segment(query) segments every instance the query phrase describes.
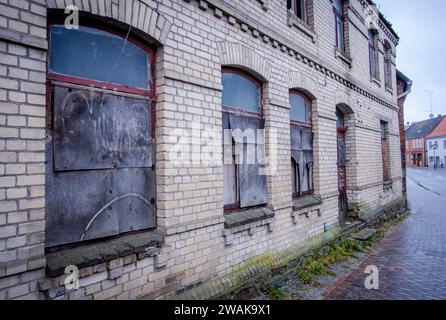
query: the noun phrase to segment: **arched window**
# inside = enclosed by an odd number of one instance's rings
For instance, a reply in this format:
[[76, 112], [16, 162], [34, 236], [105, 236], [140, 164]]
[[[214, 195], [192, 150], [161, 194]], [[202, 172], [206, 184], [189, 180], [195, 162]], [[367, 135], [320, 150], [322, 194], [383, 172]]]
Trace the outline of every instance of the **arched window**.
[[113, 33], [96, 28], [81, 26], [77, 29], [68, 29], [63, 25], [54, 24], [50, 26], [50, 44], [49, 75], [50, 79], [80, 84], [145, 95], [153, 95], [153, 84], [152, 69], [154, 56], [150, 48], [142, 46], [140, 42], [120, 36], [119, 33]]
[[289, 95], [290, 105], [290, 118], [291, 122], [290, 126], [291, 140], [291, 144], [292, 188], [293, 197], [299, 197], [311, 194], [313, 191], [312, 177], [313, 173], [313, 138], [311, 112], [311, 100], [305, 95], [298, 91], [292, 90]]
[[339, 128], [341, 128], [345, 126], [345, 118], [343, 112], [341, 111], [337, 108], [336, 109], [337, 126]]
[[84, 25], [76, 29], [66, 29], [63, 24], [50, 24], [50, 40], [48, 78], [50, 85], [48, 113], [48, 128], [46, 176], [46, 245], [50, 247], [121, 234], [131, 231], [156, 228], [155, 193], [155, 145], [153, 136], [154, 88], [153, 74], [154, 54], [152, 50], [125, 30], [105, 31], [102, 26]]
[[261, 85], [257, 80], [248, 74], [238, 69], [224, 68], [222, 74], [222, 83], [223, 87], [222, 98], [222, 104], [224, 108], [231, 109], [236, 109], [252, 113], [260, 113], [261, 109]]
[[368, 38], [369, 48], [369, 54], [370, 70], [371, 78], [375, 79], [379, 79], [379, 75], [378, 70], [379, 70], [378, 61], [379, 63], [378, 54], [378, 48], [377, 50], [378, 41], [377, 32], [374, 30], [369, 30], [368, 34], [369, 40]]
[[223, 90], [222, 94], [223, 124], [224, 192], [224, 208], [231, 211], [266, 204], [268, 200], [266, 178], [260, 169], [264, 164], [264, 138], [263, 134], [264, 122], [261, 112], [261, 100], [262, 88], [261, 83], [247, 73], [237, 69], [226, 68], [222, 69], [222, 80]]

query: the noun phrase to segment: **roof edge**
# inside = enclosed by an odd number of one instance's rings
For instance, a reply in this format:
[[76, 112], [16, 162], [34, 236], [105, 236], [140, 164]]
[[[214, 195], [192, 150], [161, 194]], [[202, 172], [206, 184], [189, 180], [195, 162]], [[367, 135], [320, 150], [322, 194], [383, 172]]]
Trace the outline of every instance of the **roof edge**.
[[[378, 10], [380, 19], [389, 30], [399, 43], [400, 38], [396, 31], [394, 30], [393, 26], [380, 10]], [[369, 4], [377, 7], [376, 2], [375, 4], [373, 0], [367, 0], [367, 1]]]

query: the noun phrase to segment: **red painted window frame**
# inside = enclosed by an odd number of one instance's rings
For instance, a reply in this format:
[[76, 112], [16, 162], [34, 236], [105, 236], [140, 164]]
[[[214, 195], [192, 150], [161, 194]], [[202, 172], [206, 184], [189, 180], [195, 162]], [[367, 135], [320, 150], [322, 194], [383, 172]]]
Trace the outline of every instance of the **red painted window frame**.
[[[56, 81], [63, 82], [101, 89], [111, 90], [113, 91], [134, 94], [148, 97], [155, 101], [156, 76], [155, 69], [155, 50], [146, 42], [138, 38], [137, 36], [130, 34], [127, 39], [127, 41], [137, 46], [146, 52], [148, 56], [148, 75], [152, 76], [151, 86], [148, 83], [147, 90], [140, 88], [133, 87], [83, 78], [64, 74], [54, 73], [49, 70], [49, 64], [51, 53], [51, 41], [49, 40], [49, 44], [47, 60], [47, 79], [50, 81]], [[80, 26], [92, 28], [104, 31], [118, 36], [125, 39], [127, 35], [127, 31], [111, 26], [100, 21], [96, 21], [92, 19], [88, 19], [84, 17]], [[50, 29], [52, 25], [59, 25], [64, 23], [65, 15], [58, 15], [56, 16], [49, 16], [48, 20], [47, 31], [48, 39], [50, 39]]]
[[[380, 136], [382, 153], [383, 177], [383, 182], [385, 183], [391, 181], [390, 163], [389, 144], [388, 146], [389, 141], [388, 130], [388, 123], [384, 121], [380, 121]], [[386, 150], [385, 155], [383, 151], [385, 147]]]
[[[229, 106], [222, 105], [222, 113], [239, 113], [247, 115], [256, 118], [263, 119], [263, 86], [261, 82], [256, 78], [247, 72], [243, 70], [237, 68], [231, 67], [222, 67], [221, 74], [228, 73], [236, 74], [243, 77], [247, 79], [251, 82], [256, 85], [259, 90], [259, 112], [255, 112], [249, 111], [242, 109]], [[228, 204], [224, 205], [224, 214], [230, 214], [242, 211], [247, 210], [247, 208], [240, 208], [240, 191], [238, 187], [238, 183], [237, 164], [235, 164], [236, 168], [236, 177], [237, 194], [237, 202], [233, 204]], [[249, 208], [263, 207], [266, 205], [260, 205], [258, 206], [254, 206]]]
[[[126, 86], [106, 83], [98, 81], [65, 75], [51, 73], [49, 69], [49, 64], [51, 51], [50, 34], [50, 29], [51, 25], [63, 24], [65, 20], [65, 14], [55, 14], [49, 13], [47, 20], [47, 30], [48, 48], [46, 64], [46, 73], [47, 77], [46, 84], [46, 107], [47, 111], [46, 118], [46, 129], [52, 131], [53, 129], [53, 112], [52, 89], [56, 82], [84, 86], [87, 91], [88, 87], [92, 87], [98, 91], [104, 90], [108, 90], [110, 94], [121, 95], [130, 94], [136, 97], [140, 96], [142, 98], [149, 99], [149, 103], [148, 107], [151, 115], [151, 136], [156, 147], [156, 137], [155, 133], [156, 125], [156, 49], [147, 42], [130, 33], [127, 40], [141, 48], [148, 53], [148, 71], [151, 73], [152, 79], [151, 85], [148, 84], [147, 90]], [[91, 18], [83, 17], [82, 22], [80, 25], [105, 31], [121, 37], [125, 39], [128, 31], [119, 28]], [[99, 242], [105, 239], [113, 239], [121, 236], [146, 232], [157, 228], [157, 223], [154, 228], [131, 231], [104, 238], [92, 239], [91, 243]], [[70, 247], [74, 244], [64, 244], [66, 245], [57, 246], [49, 249]]]
[[[312, 99], [309, 98], [306, 94], [299, 90], [294, 89], [290, 89], [292, 90], [289, 90], [289, 94], [299, 95], [299, 96], [303, 97], [308, 104], [310, 108], [310, 122], [304, 122], [290, 119], [290, 126], [293, 125], [306, 128], [311, 130], [312, 132], [313, 130], [312, 103]], [[294, 200], [307, 196], [313, 195], [314, 193], [314, 177], [312, 173], [311, 180], [312, 190], [306, 192], [302, 192], [302, 195], [297, 192], [292, 192], [292, 196], [293, 200]], [[300, 180], [299, 182], [299, 186], [297, 187], [301, 188], [300, 184]], [[313, 153], [314, 151], [314, 144], [313, 146]], [[297, 171], [296, 174], [298, 174]]]

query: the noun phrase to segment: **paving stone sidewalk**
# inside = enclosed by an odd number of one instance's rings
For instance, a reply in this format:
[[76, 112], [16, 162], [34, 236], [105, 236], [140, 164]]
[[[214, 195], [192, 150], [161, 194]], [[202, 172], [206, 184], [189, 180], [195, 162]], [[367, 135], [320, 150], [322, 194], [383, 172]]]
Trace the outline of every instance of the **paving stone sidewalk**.
[[[370, 253], [367, 257], [347, 278], [339, 280], [326, 289], [323, 295], [324, 299], [359, 300], [423, 300], [430, 299], [435, 300], [446, 299], [446, 198], [433, 193], [419, 186], [412, 180], [408, 178], [408, 196], [413, 214], [393, 231], [385, 236], [382, 240]], [[379, 269], [379, 290], [367, 290], [364, 285], [364, 281], [367, 274], [363, 272], [368, 265], [376, 265]]]

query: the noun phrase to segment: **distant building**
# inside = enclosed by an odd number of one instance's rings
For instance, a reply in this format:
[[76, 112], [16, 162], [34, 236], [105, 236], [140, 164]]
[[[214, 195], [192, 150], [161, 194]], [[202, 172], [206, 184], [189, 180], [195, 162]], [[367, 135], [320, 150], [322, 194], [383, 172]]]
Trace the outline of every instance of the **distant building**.
[[405, 144], [406, 152], [407, 165], [410, 167], [417, 167], [428, 166], [427, 150], [426, 143], [426, 139], [437, 127], [440, 123], [446, 117], [439, 115], [438, 117], [418, 122], [411, 125], [407, 130], [405, 134], [406, 142]]
[[428, 165], [433, 168], [435, 164], [438, 166], [446, 166], [446, 117], [443, 117], [443, 119], [426, 139], [427, 155]]

